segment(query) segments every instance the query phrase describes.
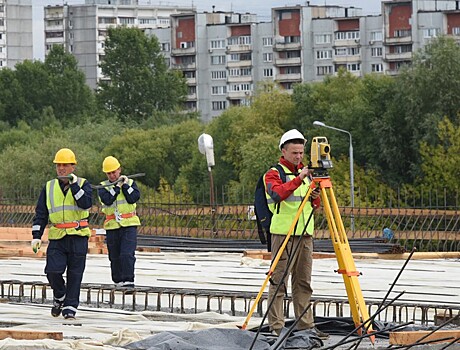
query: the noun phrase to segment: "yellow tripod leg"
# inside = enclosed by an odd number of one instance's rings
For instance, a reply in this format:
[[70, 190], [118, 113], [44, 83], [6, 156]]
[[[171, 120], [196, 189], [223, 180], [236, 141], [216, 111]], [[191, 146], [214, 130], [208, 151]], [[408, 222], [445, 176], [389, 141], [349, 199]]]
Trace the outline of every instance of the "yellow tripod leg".
[[305, 205], [309, 199], [311, 193], [315, 186], [314, 182], [312, 182], [307, 193], [304, 198], [299, 207], [295, 217], [290, 227], [285, 239], [273, 261], [265, 279], [251, 308], [243, 324], [240, 328], [244, 330], [247, 326], [251, 317], [254, 312], [273, 273], [291, 236], [299, 219]]
[[[328, 178], [323, 178], [316, 181], [320, 183], [321, 193], [321, 197], [329, 228], [334, 249], [339, 267], [337, 272], [342, 274], [353, 319], [356, 327], [364, 327], [368, 333], [372, 333], [372, 326], [369, 321], [369, 315], [362, 293], [358, 279], [359, 273], [357, 271], [341, 217], [330, 179]], [[374, 344], [375, 336], [369, 337]]]

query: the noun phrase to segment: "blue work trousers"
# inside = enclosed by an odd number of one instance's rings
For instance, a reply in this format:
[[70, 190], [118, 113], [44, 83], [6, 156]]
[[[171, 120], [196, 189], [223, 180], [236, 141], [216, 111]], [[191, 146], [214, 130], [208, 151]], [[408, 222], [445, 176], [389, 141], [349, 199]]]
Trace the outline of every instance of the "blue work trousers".
[[134, 283], [135, 255], [137, 244], [137, 226], [130, 226], [128, 227], [122, 227], [112, 230], [106, 230], [106, 237], [108, 252], [111, 268], [111, 275], [114, 283], [126, 282], [130, 282]]
[[[45, 271], [49, 282], [53, 291], [54, 297], [60, 299], [65, 295], [64, 307], [69, 306], [77, 308], [79, 304], [80, 290], [82, 279], [86, 264], [86, 257], [88, 249], [88, 237], [75, 235], [67, 235], [58, 240], [49, 240], [47, 251]], [[66, 275], [67, 283], [64, 282], [63, 273], [67, 270]]]

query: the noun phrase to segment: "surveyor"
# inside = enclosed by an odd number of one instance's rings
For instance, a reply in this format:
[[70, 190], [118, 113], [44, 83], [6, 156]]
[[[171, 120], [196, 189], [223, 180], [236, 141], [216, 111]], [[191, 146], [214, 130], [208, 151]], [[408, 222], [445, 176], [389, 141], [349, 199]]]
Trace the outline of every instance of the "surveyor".
[[[278, 336], [285, 324], [284, 315], [284, 297], [287, 290], [287, 281], [290, 273], [292, 277], [292, 297], [295, 316], [298, 320], [297, 330], [311, 329], [319, 338], [328, 338], [327, 334], [316, 329], [311, 308], [306, 313], [302, 313], [309, 305], [313, 290], [311, 284], [313, 242], [314, 220], [311, 212], [320, 206], [319, 191], [312, 191], [310, 197], [303, 210], [292, 234], [270, 279], [269, 294], [269, 301], [268, 320], [271, 331]], [[312, 171], [302, 164], [304, 156], [304, 147], [307, 141], [298, 130], [292, 129], [283, 134], [279, 143], [279, 148], [282, 154], [279, 161], [286, 174], [286, 182], [282, 181], [279, 173], [274, 166], [264, 176], [267, 200], [269, 207], [273, 214], [270, 227], [272, 257], [276, 257], [282, 245], [295, 218], [299, 207], [310, 187]]]
[[[51, 309], [51, 316], [58, 317], [61, 313], [66, 320], [75, 318], [80, 298], [80, 291], [81, 283], [86, 264], [86, 257], [88, 249], [88, 238], [92, 235], [88, 225], [89, 210], [92, 204], [92, 191], [90, 183], [85, 179], [75, 175], [77, 161], [74, 152], [67, 148], [61, 148], [55, 155], [53, 162], [55, 164], [58, 177], [47, 182], [39, 195], [32, 227], [32, 249], [36, 252], [40, 249], [42, 236], [46, 226], [50, 222], [48, 237], [49, 242], [46, 254], [46, 261], [45, 272], [53, 292], [53, 305]], [[67, 281], [64, 280], [63, 275], [66, 270]]]
[[106, 215], [104, 223], [104, 228], [106, 231], [106, 239], [111, 270], [111, 277], [116, 286], [130, 288], [134, 288], [135, 270], [135, 252], [137, 245], [137, 228], [140, 224], [140, 220], [136, 213], [136, 203], [140, 198], [140, 192], [135, 182], [124, 175], [121, 175], [122, 169], [118, 159], [112, 156], [109, 156], [104, 159], [102, 166], [102, 170], [106, 175], [108, 180], [101, 182], [104, 187], [98, 190], [99, 198], [102, 204], [102, 212]]

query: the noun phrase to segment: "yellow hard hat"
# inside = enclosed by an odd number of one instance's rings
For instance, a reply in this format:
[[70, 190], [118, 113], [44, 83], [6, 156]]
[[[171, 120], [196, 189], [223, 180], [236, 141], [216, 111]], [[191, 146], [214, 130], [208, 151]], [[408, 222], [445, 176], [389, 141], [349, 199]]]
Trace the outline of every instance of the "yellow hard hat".
[[119, 162], [116, 158], [112, 156], [109, 156], [105, 158], [103, 162], [102, 167], [103, 172], [108, 173], [117, 170], [121, 166]]
[[53, 161], [53, 163], [60, 164], [77, 164], [76, 158], [74, 152], [71, 150], [67, 148], [62, 148], [57, 152]]

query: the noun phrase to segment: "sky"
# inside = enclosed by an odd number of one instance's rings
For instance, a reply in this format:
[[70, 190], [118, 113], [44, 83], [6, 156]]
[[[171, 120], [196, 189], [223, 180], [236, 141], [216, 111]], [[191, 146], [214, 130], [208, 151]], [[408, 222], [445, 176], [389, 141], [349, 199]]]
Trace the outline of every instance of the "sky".
[[[169, 1], [149, 0], [139, 0], [139, 4], [182, 6], [194, 6], [200, 12], [213, 10], [212, 6], [215, 5], [215, 11], [231, 11], [243, 13], [249, 12], [257, 14], [260, 21], [270, 21], [271, 7], [281, 7], [287, 5], [296, 5], [300, 4], [305, 5], [307, 1], [295, 0], [233, 0], [229, 1], [213, 0], [173, 0]], [[33, 0], [34, 55], [35, 59], [44, 60], [43, 13], [43, 7], [47, 5], [62, 5], [66, 3], [70, 5], [77, 4], [83, 4], [86, 0]], [[363, 15], [375, 15], [380, 14], [381, 0], [310, 0], [310, 5], [332, 5], [351, 6], [363, 8]]]

